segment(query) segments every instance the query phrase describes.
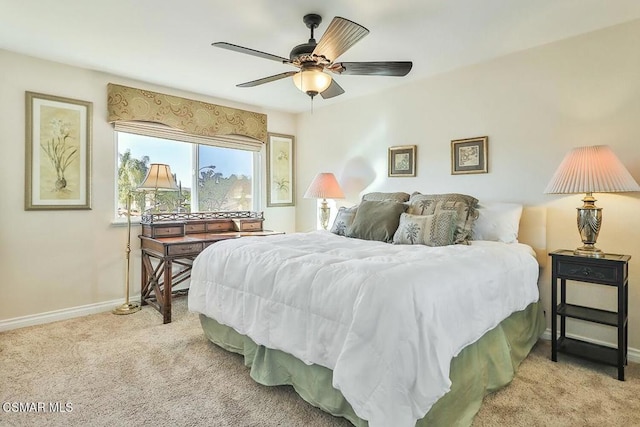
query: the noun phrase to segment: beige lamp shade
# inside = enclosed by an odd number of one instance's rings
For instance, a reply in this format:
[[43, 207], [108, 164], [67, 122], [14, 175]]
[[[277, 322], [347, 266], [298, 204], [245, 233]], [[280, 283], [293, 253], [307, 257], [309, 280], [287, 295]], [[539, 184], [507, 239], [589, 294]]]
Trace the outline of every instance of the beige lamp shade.
[[333, 173], [318, 173], [304, 194], [304, 198], [331, 199], [340, 199], [344, 198], [344, 194], [339, 185]]
[[571, 150], [565, 157], [543, 193], [552, 194], [593, 193], [626, 192], [640, 191], [640, 187], [611, 149], [605, 145], [579, 147]]
[[142, 183], [136, 188], [139, 190], [145, 190], [176, 191], [180, 189], [177, 186], [169, 165], [152, 163], [148, 172]]

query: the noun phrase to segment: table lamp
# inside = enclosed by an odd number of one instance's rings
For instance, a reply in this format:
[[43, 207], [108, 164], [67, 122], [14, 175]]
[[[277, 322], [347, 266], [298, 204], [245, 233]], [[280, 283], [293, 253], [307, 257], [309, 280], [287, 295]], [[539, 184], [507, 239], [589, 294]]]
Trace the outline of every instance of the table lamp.
[[589, 257], [601, 257], [605, 254], [595, 246], [602, 222], [602, 208], [596, 207], [593, 193], [628, 192], [640, 191], [640, 187], [624, 166], [609, 147], [605, 145], [589, 146], [575, 148], [567, 153], [545, 190], [544, 194], [563, 194], [586, 193], [583, 199], [584, 206], [577, 208], [577, 225], [584, 246], [575, 249], [574, 254]]
[[[152, 190], [156, 192], [159, 191], [176, 191], [179, 189], [171, 172], [169, 164], [150, 164], [150, 168], [142, 183], [136, 189], [136, 191]], [[125, 253], [126, 259], [126, 274], [125, 278], [126, 296], [125, 303], [113, 310], [113, 313], [119, 315], [130, 314], [139, 311], [141, 308], [138, 303], [129, 301], [130, 278], [130, 267], [131, 215], [132, 193], [128, 192], [126, 205], [127, 215], [127, 241]]]
[[339, 185], [333, 173], [318, 173], [310, 184], [303, 197], [306, 198], [311, 198], [322, 199], [321, 207], [319, 209], [319, 214], [321, 225], [325, 231], [328, 226], [330, 215], [330, 209], [326, 200], [327, 198], [334, 199], [340, 199], [344, 198], [344, 194]]

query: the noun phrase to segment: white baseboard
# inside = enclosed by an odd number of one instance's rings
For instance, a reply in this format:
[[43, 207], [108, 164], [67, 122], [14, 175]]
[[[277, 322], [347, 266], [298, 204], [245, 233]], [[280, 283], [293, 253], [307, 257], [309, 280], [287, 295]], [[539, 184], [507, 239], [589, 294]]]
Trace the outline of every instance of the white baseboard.
[[124, 299], [115, 300], [75, 307], [20, 317], [3, 320], [0, 320], [0, 332], [30, 326], [48, 323], [102, 312], [109, 311], [123, 304], [126, 300]]
[[[617, 344], [596, 340], [578, 335], [572, 334], [567, 334], [567, 337], [577, 339], [599, 345], [601, 345], [616, 348]], [[629, 347], [628, 350], [627, 357], [630, 362], [640, 363], [640, 350], [633, 348]], [[551, 333], [551, 329], [547, 328], [544, 332], [541, 338], [550, 341], [552, 336]]]

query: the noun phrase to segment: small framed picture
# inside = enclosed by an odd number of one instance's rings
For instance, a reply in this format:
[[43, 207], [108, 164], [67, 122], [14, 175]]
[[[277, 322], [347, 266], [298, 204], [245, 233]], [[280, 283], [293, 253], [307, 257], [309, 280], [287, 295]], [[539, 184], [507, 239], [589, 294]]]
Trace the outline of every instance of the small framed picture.
[[451, 140], [451, 175], [462, 174], [488, 173], [488, 136], [479, 137], [455, 140]]
[[388, 157], [388, 177], [412, 177], [416, 176], [416, 145], [411, 145], [409, 146], [394, 146], [389, 148]]

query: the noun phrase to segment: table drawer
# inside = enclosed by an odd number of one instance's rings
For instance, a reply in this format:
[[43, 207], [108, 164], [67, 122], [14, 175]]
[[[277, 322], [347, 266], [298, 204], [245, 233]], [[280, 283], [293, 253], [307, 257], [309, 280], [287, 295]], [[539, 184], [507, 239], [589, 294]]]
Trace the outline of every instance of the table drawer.
[[237, 231], [262, 231], [262, 227], [263, 219], [233, 219], [234, 229]]
[[220, 232], [229, 231], [233, 230], [233, 222], [230, 220], [219, 220], [215, 221], [207, 222], [206, 227], [206, 232]]
[[206, 230], [206, 224], [204, 223], [196, 223], [192, 224], [188, 223], [185, 226], [185, 231], [187, 234], [198, 233], [204, 233]]
[[171, 227], [156, 227], [154, 231], [155, 237], [181, 236], [183, 235], [183, 228], [180, 226], [175, 226]]
[[185, 228], [184, 223], [172, 222], [173, 223], [155, 224], [142, 224], [142, 234], [145, 236], [154, 238], [167, 237], [175, 237], [184, 236]]
[[170, 256], [192, 254], [197, 254], [203, 250], [203, 245], [202, 241], [197, 243], [177, 244], [168, 246], [168, 255]]
[[607, 266], [602, 266], [579, 264], [572, 263], [570, 262], [558, 261], [557, 266], [559, 276], [567, 279], [586, 280], [591, 279], [615, 283], [619, 279], [618, 276], [619, 269], [614, 266], [609, 267]]

